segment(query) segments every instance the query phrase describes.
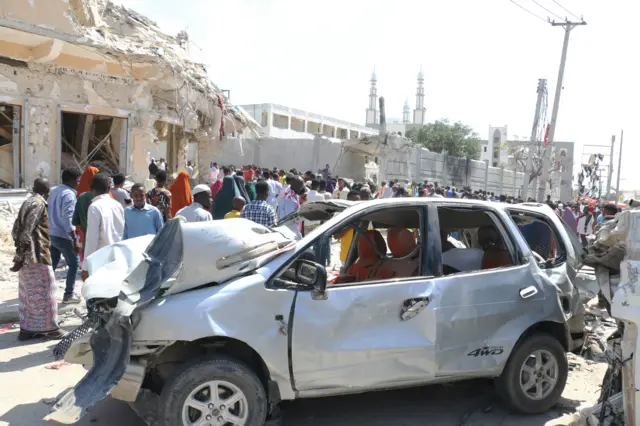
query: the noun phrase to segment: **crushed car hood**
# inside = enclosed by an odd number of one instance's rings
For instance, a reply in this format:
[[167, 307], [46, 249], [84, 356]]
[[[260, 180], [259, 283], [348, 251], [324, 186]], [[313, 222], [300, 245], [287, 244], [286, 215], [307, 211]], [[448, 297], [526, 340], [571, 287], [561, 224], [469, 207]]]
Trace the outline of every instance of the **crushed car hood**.
[[83, 295], [86, 300], [117, 297], [124, 287], [129, 295], [138, 292], [149, 269], [154, 266], [148, 262], [148, 249], [151, 243], [172, 246], [165, 254], [166, 258], [162, 260], [163, 264], [176, 265], [176, 272], [165, 279], [161, 286], [164, 295], [182, 292], [212, 283], [221, 283], [241, 274], [249, 272], [258, 266], [256, 261], [259, 257], [291, 244], [292, 240], [259, 224], [245, 219], [233, 219], [188, 223], [179, 218], [168, 222], [157, 236], [145, 236], [108, 246], [98, 251], [87, 259], [89, 276], [83, 287]]

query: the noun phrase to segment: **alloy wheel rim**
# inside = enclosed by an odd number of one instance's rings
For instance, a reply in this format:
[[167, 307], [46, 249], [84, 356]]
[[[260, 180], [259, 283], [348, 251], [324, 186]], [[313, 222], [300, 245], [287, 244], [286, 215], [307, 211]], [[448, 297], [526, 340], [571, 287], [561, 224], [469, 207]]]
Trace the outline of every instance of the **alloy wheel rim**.
[[550, 395], [556, 387], [559, 376], [559, 369], [558, 362], [555, 356], [548, 351], [539, 349], [533, 352], [526, 358], [521, 367], [519, 376], [521, 389], [528, 398], [534, 400], [540, 400], [544, 399]]
[[182, 413], [182, 422], [183, 426], [244, 426], [248, 418], [248, 402], [246, 397], [242, 391], [234, 384], [223, 380], [213, 380], [199, 385], [188, 395], [183, 404]]

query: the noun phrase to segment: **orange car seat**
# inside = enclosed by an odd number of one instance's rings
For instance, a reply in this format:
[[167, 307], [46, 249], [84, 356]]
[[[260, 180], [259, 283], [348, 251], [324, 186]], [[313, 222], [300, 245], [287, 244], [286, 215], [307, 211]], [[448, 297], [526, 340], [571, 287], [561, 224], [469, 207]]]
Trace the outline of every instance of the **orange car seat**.
[[416, 237], [412, 232], [404, 228], [393, 228], [388, 231], [387, 239], [393, 258], [384, 260], [375, 275], [375, 279], [386, 279], [410, 277], [416, 274], [419, 269], [419, 259], [414, 258], [410, 259], [405, 258], [413, 253], [417, 247]]
[[363, 281], [370, 278], [381, 260], [387, 251], [387, 245], [383, 237], [379, 231], [375, 230], [368, 230], [358, 238], [358, 259], [346, 270], [346, 275], [355, 278], [355, 282]]
[[513, 263], [508, 252], [504, 247], [501, 236], [496, 228], [492, 226], [483, 226], [478, 229], [478, 242], [484, 251], [484, 254], [482, 260], [482, 269], [490, 269], [509, 266]]

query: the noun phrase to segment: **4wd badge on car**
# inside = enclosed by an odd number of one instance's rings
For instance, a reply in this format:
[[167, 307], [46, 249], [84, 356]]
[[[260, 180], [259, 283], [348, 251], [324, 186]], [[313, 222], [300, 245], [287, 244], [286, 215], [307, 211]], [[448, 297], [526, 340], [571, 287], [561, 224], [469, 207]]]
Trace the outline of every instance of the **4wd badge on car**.
[[476, 357], [480, 356], [497, 355], [501, 355], [504, 351], [503, 347], [501, 346], [490, 346], [492, 347], [484, 346], [486, 347], [479, 348], [474, 350], [467, 354], [467, 356], [472, 356]]

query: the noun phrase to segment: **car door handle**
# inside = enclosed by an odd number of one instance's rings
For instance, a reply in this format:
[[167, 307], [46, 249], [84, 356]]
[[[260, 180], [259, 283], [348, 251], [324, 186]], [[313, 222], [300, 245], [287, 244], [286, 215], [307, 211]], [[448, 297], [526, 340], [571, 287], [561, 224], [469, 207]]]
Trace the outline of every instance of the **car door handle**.
[[403, 306], [401, 313], [401, 320], [406, 321], [416, 316], [424, 309], [428, 306], [430, 301], [428, 297], [422, 298], [416, 298], [408, 299], [404, 301]]
[[534, 285], [527, 287], [520, 290], [520, 294], [521, 298], [526, 299], [531, 297], [537, 294], [538, 292], [537, 286], [536, 288]]

